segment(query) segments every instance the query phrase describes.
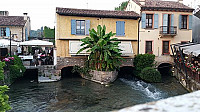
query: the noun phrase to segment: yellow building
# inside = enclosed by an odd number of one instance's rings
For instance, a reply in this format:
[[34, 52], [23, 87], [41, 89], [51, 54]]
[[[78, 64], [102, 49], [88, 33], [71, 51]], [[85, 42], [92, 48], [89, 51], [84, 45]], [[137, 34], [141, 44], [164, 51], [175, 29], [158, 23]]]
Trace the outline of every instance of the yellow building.
[[124, 57], [128, 57], [133, 58], [138, 52], [138, 28], [140, 16], [136, 13], [132, 11], [116, 11], [96, 10], [80, 9], [60, 8], [56, 8], [56, 39], [55, 37], [57, 52], [57, 57], [59, 57], [61, 61], [63, 58], [70, 57], [80, 57], [88, 54], [86, 52], [82, 52], [82, 53], [78, 55], [76, 54], [77, 52], [80, 48], [80, 43], [81, 45], [80, 39], [84, 38], [89, 35], [89, 29], [95, 28], [94, 29], [96, 30], [97, 25], [105, 25], [107, 33], [111, 31], [117, 34], [116, 35], [115, 37], [119, 39], [121, 42], [120, 46], [123, 51], [122, 52]]

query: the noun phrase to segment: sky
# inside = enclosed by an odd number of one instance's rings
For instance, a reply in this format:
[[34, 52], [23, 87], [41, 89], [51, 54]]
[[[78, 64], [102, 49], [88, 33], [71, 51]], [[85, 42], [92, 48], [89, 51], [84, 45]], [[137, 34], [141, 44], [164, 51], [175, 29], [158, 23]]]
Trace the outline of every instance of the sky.
[[[1, 4], [0, 9], [2, 11], [9, 11], [9, 15], [12, 16], [23, 16], [23, 13], [28, 13], [28, 16], [30, 16], [31, 22], [31, 29], [34, 30], [40, 29], [43, 26], [47, 26], [53, 28], [55, 25], [55, 11], [56, 7], [71, 8], [88, 9], [107, 10], [114, 10], [114, 6], [115, 7], [119, 6], [120, 3], [128, 0], [1, 0]], [[177, 1], [175, 0], [169, 0], [172, 1]], [[183, 0], [186, 1], [191, 1], [189, 0]]]

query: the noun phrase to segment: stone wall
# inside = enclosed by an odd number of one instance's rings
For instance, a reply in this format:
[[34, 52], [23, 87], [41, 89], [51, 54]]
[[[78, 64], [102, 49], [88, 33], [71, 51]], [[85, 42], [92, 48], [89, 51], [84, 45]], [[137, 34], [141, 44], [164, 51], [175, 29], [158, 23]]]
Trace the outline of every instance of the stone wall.
[[41, 76], [48, 77], [52, 75], [59, 76], [61, 75], [61, 70], [57, 70], [55, 66], [53, 65], [41, 65], [43, 66], [39, 66], [38, 69], [38, 76]]
[[[60, 70], [65, 67], [78, 65], [79, 66], [84, 66], [84, 62], [86, 61], [87, 57], [57, 57], [57, 64], [56, 69], [59, 70]], [[121, 67], [126, 66], [133, 66], [133, 58], [123, 58], [125, 59], [122, 63]]]

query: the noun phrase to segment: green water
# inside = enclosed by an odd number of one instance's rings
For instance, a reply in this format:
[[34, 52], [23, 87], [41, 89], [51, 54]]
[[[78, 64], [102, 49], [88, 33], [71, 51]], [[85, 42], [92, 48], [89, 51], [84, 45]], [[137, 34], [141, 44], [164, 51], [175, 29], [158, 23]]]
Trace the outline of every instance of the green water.
[[121, 78], [116, 80], [114, 83], [107, 87], [90, 81], [79, 78], [67, 78], [62, 80], [58, 82], [48, 83], [40, 83], [32, 82], [25, 80], [21, 80], [16, 82], [11, 86], [9, 91], [10, 101], [12, 108], [11, 112], [102, 112], [121, 109], [122, 108], [148, 102], [183, 94], [188, 92], [178, 83], [176, 79], [172, 77], [168, 77], [163, 83], [149, 84], [142, 81], [132, 79], [130, 80], [125, 79]]

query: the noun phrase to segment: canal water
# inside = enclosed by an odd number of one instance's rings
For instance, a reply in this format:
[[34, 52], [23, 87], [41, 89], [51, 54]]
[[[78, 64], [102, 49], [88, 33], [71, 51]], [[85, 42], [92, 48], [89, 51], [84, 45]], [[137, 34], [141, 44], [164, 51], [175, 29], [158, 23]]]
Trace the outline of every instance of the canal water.
[[10, 103], [12, 107], [11, 112], [102, 112], [121, 109], [122, 108], [139, 104], [153, 101], [187, 93], [187, 91], [179, 84], [175, 78], [169, 76], [165, 78], [164, 83], [146, 83], [142, 81], [133, 78], [131, 79], [119, 78], [112, 84], [108, 86], [101, 85], [90, 81], [79, 78], [66, 78], [58, 82], [48, 83], [38, 83], [25, 80], [21, 80], [14, 83], [10, 88], [9, 94], [10, 98]]

